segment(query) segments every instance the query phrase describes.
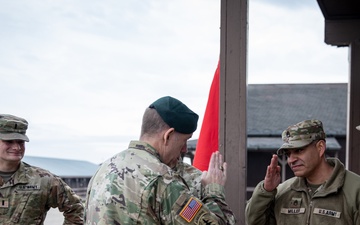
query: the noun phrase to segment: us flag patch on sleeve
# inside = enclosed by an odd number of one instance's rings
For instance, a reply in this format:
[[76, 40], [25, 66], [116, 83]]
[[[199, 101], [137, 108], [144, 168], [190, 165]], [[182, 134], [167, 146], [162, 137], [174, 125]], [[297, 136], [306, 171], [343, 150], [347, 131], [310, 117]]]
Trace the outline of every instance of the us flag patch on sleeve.
[[192, 220], [195, 216], [202, 206], [202, 203], [195, 199], [196, 198], [191, 197], [187, 203], [183, 208], [179, 214], [182, 218], [188, 222], [191, 222]]

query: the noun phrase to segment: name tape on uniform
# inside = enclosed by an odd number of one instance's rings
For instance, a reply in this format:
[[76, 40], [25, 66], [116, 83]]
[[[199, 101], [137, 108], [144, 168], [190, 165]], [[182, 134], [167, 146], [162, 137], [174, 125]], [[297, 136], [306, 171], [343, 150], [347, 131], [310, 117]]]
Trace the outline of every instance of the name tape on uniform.
[[303, 214], [305, 212], [305, 208], [282, 208], [281, 211], [282, 214]]
[[17, 188], [18, 191], [27, 191], [40, 190], [40, 185], [18, 185]]
[[331, 210], [318, 208], [314, 208], [314, 214], [322, 215], [327, 216], [338, 218], [340, 218], [341, 212], [339, 212]]

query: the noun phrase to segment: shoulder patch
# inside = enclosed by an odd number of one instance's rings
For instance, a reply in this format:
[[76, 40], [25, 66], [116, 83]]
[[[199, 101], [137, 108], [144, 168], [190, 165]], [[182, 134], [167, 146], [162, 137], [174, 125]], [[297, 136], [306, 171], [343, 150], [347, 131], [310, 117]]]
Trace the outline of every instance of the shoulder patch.
[[182, 218], [188, 222], [191, 222], [192, 220], [195, 216], [202, 206], [202, 203], [200, 202], [196, 199], [192, 197], [191, 197], [186, 204], [182, 209], [179, 214]]

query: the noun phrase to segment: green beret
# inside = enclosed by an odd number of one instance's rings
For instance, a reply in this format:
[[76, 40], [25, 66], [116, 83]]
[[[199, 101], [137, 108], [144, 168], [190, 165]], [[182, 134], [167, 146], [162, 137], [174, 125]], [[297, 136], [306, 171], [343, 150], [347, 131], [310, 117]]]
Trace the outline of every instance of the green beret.
[[197, 127], [198, 115], [191, 110], [184, 104], [179, 100], [169, 96], [166, 96], [159, 99], [152, 103], [149, 107], [155, 109], [166, 124], [175, 129], [177, 132], [185, 134], [190, 134], [195, 131]]

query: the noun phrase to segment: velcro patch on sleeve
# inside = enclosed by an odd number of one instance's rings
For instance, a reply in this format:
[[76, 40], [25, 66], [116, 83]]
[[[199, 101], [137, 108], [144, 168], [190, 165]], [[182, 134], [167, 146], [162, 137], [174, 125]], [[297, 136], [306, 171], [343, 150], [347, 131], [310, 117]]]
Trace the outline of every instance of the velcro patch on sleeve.
[[202, 203], [200, 202], [196, 199], [192, 197], [191, 197], [183, 208], [180, 212], [179, 214], [182, 218], [188, 222], [191, 222], [192, 220], [195, 216], [202, 206]]

